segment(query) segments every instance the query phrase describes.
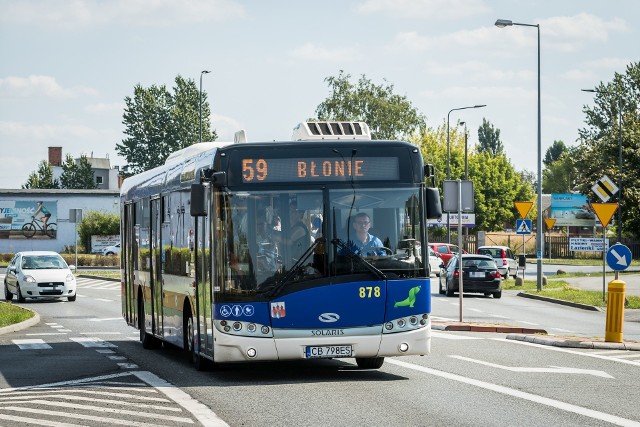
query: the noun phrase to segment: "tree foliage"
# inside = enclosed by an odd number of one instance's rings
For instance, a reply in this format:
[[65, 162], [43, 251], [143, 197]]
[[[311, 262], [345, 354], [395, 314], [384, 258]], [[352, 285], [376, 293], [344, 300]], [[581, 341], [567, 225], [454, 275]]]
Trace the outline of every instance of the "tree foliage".
[[[522, 173], [517, 172], [514, 167], [504, 154], [495, 156], [488, 152], [479, 152], [472, 148], [468, 154], [468, 164], [469, 178], [474, 184], [474, 196], [476, 220], [476, 230], [495, 231], [505, 229], [505, 225], [514, 225], [517, 213], [514, 206], [514, 201], [530, 201], [535, 199], [535, 194], [531, 184]], [[420, 147], [425, 163], [433, 164], [436, 170], [435, 180], [442, 194], [442, 184], [446, 177], [447, 149], [446, 124], [436, 129], [429, 128], [424, 130], [419, 136], [411, 140]], [[451, 179], [464, 179], [464, 130], [457, 127], [450, 129], [450, 168]]]
[[363, 74], [356, 84], [350, 83], [351, 76], [341, 70], [338, 76], [332, 76], [325, 78], [331, 91], [330, 96], [317, 106], [316, 113], [318, 120], [360, 121], [366, 122], [370, 128], [373, 139], [406, 139], [413, 133], [426, 127], [425, 119], [412, 105], [406, 96], [394, 94], [394, 85], [386, 83], [382, 85], [375, 85]]
[[86, 252], [88, 252], [91, 246], [91, 235], [98, 235], [102, 236], [107, 235], [118, 235], [120, 232], [120, 216], [114, 213], [108, 213], [96, 211], [88, 211], [86, 215], [84, 215], [82, 220], [78, 225], [78, 232], [79, 240], [83, 246]]
[[500, 139], [500, 129], [495, 128], [489, 121], [483, 118], [483, 123], [478, 129], [478, 141], [479, 141], [477, 150], [479, 153], [486, 152], [490, 154], [494, 157], [504, 153], [504, 146]]
[[[126, 137], [121, 144], [116, 144], [116, 151], [128, 161], [129, 173], [135, 174], [162, 165], [171, 153], [200, 141], [200, 93], [193, 79], [186, 80], [178, 74], [175, 80], [175, 85], [170, 92], [165, 85], [156, 85], [146, 88], [139, 84], [134, 87], [133, 97], [125, 97], [126, 106], [123, 116]], [[207, 101], [207, 94], [202, 92], [202, 141], [214, 141], [218, 136], [209, 124], [210, 108]]]
[[543, 160], [543, 164], [548, 167], [554, 162], [560, 159], [562, 155], [566, 153], [568, 150], [566, 146], [563, 141], [559, 140], [554, 140], [553, 145], [546, 150], [545, 156]]
[[73, 159], [71, 155], [67, 155], [62, 165], [62, 173], [60, 177], [60, 187], [67, 189], [93, 189], [97, 188], [95, 181], [94, 172], [91, 164], [86, 156], [83, 154], [77, 162]]
[[[555, 159], [550, 161], [543, 171], [543, 184], [542, 189], [544, 194], [563, 193], [569, 193], [575, 191], [576, 187], [577, 167], [574, 157], [575, 153], [575, 147], [567, 149]], [[548, 157], [553, 159], [553, 154]], [[549, 151], [546, 152], [549, 156]]]
[[[640, 223], [636, 220], [640, 215], [640, 143], [640, 61], [628, 65], [625, 73], [615, 73], [612, 81], [598, 85], [594, 98], [594, 107], [584, 106], [584, 110], [586, 127], [579, 130], [579, 144], [574, 156], [577, 165], [581, 165], [577, 170], [578, 189], [584, 194], [592, 194], [590, 188], [605, 174], [617, 183], [620, 175], [622, 179], [622, 196], [616, 194], [609, 202], [621, 202], [623, 234], [636, 237], [640, 236]], [[618, 168], [620, 146], [622, 150], [622, 170]], [[620, 128], [620, 116], [622, 116], [622, 125]], [[593, 196], [594, 200], [599, 201]]]
[[43, 160], [39, 163], [37, 171], [31, 172], [26, 183], [22, 185], [22, 188], [27, 189], [56, 189], [60, 187], [59, 181], [53, 177], [53, 169], [51, 165], [48, 161]]

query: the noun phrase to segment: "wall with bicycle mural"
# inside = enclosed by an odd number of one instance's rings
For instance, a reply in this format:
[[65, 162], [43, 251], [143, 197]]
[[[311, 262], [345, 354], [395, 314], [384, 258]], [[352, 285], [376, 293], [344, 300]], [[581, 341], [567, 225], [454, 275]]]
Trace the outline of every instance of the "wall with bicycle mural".
[[0, 239], [21, 238], [56, 238], [56, 233], [58, 205], [57, 200], [0, 200]]
[[[75, 245], [76, 241], [76, 224], [70, 221], [70, 210], [81, 209], [85, 215], [90, 211], [95, 211], [118, 214], [120, 206], [119, 199], [119, 190], [73, 190], [51, 189], [0, 189], [0, 253], [12, 253], [29, 250], [47, 250], [60, 252]], [[42, 218], [48, 211], [48, 215], [46, 229]], [[42, 201], [43, 208], [38, 211], [38, 201]]]

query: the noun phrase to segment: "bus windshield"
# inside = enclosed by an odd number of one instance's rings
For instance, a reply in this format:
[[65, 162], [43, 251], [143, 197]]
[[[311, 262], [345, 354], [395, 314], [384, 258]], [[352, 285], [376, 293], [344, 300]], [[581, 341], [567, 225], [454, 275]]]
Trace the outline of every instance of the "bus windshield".
[[423, 220], [419, 187], [405, 188], [349, 188], [296, 191], [250, 191], [217, 193], [219, 208], [217, 231], [227, 238], [217, 240], [217, 269], [219, 276], [217, 294], [224, 299], [277, 293], [312, 286], [321, 286], [349, 279], [353, 275], [368, 275], [375, 280], [405, 277], [429, 277], [422, 260]]

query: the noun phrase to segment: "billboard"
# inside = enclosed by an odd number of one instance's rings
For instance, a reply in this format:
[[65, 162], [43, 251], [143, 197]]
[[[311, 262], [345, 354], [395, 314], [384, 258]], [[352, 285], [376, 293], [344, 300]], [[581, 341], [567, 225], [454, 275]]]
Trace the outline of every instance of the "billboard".
[[550, 218], [556, 219], [555, 226], [569, 226], [592, 227], [596, 226], [596, 217], [589, 204], [586, 196], [578, 194], [551, 194]]
[[[55, 238], [55, 233], [48, 235], [44, 234], [44, 225], [40, 218], [44, 216], [49, 215], [47, 222], [49, 224], [57, 222], [57, 201], [46, 200], [42, 200], [42, 208], [39, 209], [40, 206], [37, 200], [29, 201], [18, 201], [0, 200], [0, 239], [49, 238]], [[32, 223], [34, 214], [37, 217], [34, 223], [35, 233], [24, 232], [23, 227], [28, 223]]]

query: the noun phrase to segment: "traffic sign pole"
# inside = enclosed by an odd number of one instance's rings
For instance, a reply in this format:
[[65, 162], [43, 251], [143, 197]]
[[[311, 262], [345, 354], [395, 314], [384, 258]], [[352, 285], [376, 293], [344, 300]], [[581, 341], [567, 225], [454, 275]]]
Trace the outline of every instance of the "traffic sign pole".
[[605, 271], [606, 259], [606, 234], [607, 226], [603, 224], [603, 247], [602, 251], [603, 255], [603, 301], [606, 301], [606, 275]]

